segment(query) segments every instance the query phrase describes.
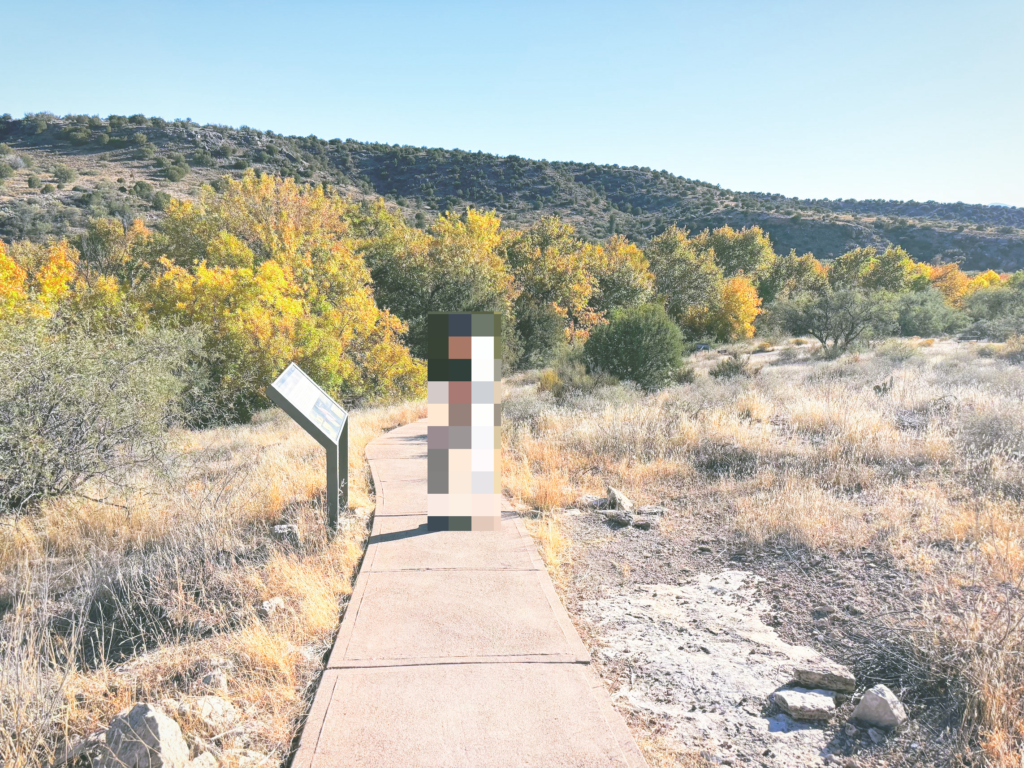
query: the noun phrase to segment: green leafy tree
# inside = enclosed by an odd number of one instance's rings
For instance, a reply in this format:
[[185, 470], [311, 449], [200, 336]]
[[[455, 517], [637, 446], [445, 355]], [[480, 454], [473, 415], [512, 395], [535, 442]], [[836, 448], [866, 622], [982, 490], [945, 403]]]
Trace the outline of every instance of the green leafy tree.
[[899, 333], [903, 336], [930, 336], [956, 332], [964, 328], [969, 322], [966, 314], [949, 306], [942, 294], [933, 287], [922, 291], [908, 291], [899, 295], [896, 301], [898, 317]]
[[804, 291], [817, 291], [827, 285], [827, 270], [810, 252], [798, 257], [794, 249], [788, 255], [777, 257], [756, 285], [759, 294], [764, 304], [769, 305], [777, 299], [784, 299]]
[[614, 235], [602, 246], [591, 246], [588, 250], [587, 262], [597, 279], [598, 289], [592, 303], [597, 310], [608, 312], [615, 308], [640, 306], [648, 302], [653, 295], [655, 277], [651, 274], [649, 262], [639, 247], [625, 239], [622, 235]]
[[724, 282], [721, 268], [716, 264], [714, 249], [701, 249], [688, 235], [687, 231], [670, 226], [666, 231], [652, 240], [647, 250], [655, 283], [655, 290], [672, 318], [681, 324], [696, 311], [707, 310], [718, 301], [722, 293]]
[[[594, 250], [589, 248], [576, 236], [574, 228], [555, 217], [546, 217], [522, 233], [511, 233], [505, 242], [503, 257], [514, 274], [519, 298], [517, 306], [522, 306], [522, 326], [518, 330], [525, 344], [532, 350], [545, 343], [540, 339], [535, 343], [529, 340], [530, 329], [549, 329], [554, 321], [548, 308], [561, 318], [562, 334], [572, 337], [579, 331], [586, 332], [599, 319], [590, 303], [598, 289], [598, 279], [589, 260]], [[543, 315], [546, 320], [537, 325]]]
[[891, 333], [897, 329], [898, 314], [890, 295], [880, 292], [870, 294], [858, 288], [846, 288], [834, 289], [830, 287], [819, 291], [803, 293], [784, 303], [779, 308], [780, 318], [789, 332], [801, 335], [811, 335], [820, 342], [826, 355], [834, 358], [847, 350], [852, 343], [872, 335], [883, 335]]
[[877, 250], [872, 247], [854, 249], [845, 253], [830, 264], [828, 270], [828, 278], [830, 285], [834, 288], [858, 288], [863, 287], [865, 280], [875, 265]]
[[889, 246], [883, 253], [874, 260], [870, 270], [862, 281], [862, 286], [868, 290], [883, 290], [896, 293], [904, 291], [910, 288], [914, 263], [911, 257], [901, 246]]

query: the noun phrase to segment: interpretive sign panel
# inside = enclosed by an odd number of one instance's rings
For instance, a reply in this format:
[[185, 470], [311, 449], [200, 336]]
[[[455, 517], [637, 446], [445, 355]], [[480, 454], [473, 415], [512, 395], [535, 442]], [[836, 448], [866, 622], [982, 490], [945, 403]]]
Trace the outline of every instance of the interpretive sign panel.
[[275, 381], [271, 386], [315, 426], [330, 441], [337, 444], [341, 436], [342, 430], [347, 418], [347, 413], [337, 404], [296, 365], [292, 363]]
[[327, 450], [327, 499], [329, 523], [333, 529], [337, 526], [339, 506], [348, 507], [348, 413], [295, 364], [291, 363], [286, 369], [267, 389], [267, 397], [281, 408]]

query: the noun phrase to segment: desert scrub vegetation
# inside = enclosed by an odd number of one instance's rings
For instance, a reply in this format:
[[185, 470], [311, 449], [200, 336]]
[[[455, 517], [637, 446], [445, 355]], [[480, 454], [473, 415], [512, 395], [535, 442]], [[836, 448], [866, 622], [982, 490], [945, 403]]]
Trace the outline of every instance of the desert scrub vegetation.
[[[286, 759], [334, 634], [367, 536], [371, 491], [363, 456], [366, 443], [383, 431], [425, 415], [420, 404], [357, 409], [351, 414], [350, 501], [353, 509], [333, 539], [325, 531], [323, 450], [279, 411], [261, 411], [250, 424], [195, 431], [175, 429], [168, 436], [164, 460], [136, 466], [115, 486], [98, 477], [84, 484], [83, 495], [44, 499], [36, 513], [0, 519], [0, 764], [11, 767], [48, 765], [61, 749], [104, 727], [115, 714], [138, 702], [157, 704], [179, 721], [194, 756], [209, 750], [224, 766], [279, 763]], [[188, 705], [209, 692], [226, 698], [236, 708], [237, 720], [225, 733], [198, 719]]]
[[863, 573], [884, 583], [886, 570], [906, 575], [913, 587], [882, 599], [830, 646], [867, 686], [881, 681], [898, 691], [933, 737], [944, 744], [944, 765], [1019, 766], [1024, 724], [1024, 522], [1024, 371], [1006, 355], [979, 356], [980, 345], [941, 341], [927, 346], [903, 341], [837, 360], [781, 355], [756, 376], [714, 377], [708, 375], [717, 355], [697, 354], [695, 381], [648, 394], [628, 384], [601, 387], [556, 398], [524, 377], [506, 381], [503, 438], [505, 480], [508, 490], [536, 512], [533, 529], [557, 581], [566, 584], [566, 571], [588, 568], [582, 547], [568, 539], [561, 514], [584, 493], [603, 494], [606, 483], [621, 489], [639, 504], [656, 503], [672, 507], [658, 535], [670, 537], [692, 525], [702, 533], [719, 528], [736, 552], [807, 553], [844, 564], [871, 563]]

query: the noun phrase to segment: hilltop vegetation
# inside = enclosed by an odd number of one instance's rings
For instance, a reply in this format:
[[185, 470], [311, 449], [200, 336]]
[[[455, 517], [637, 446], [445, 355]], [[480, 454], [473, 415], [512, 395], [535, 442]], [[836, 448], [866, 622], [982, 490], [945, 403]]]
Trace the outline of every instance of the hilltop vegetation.
[[170, 196], [195, 198], [201, 185], [227, 173], [238, 176], [247, 168], [304, 181], [327, 183], [355, 197], [385, 197], [409, 223], [424, 227], [445, 210], [460, 212], [468, 207], [496, 210], [508, 224], [522, 229], [555, 213], [584, 239], [593, 242], [617, 233], [641, 245], [673, 225], [695, 231], [728, 225], [737, 228], [757, 225], [768, 232], [777, 251], [813, 252], [819, 259], [833, 258], [855, 247], [899, 245], [922, 261], [958, 261], [967, 270], [1011, 271], [1024, 267], [1024, 209], [956, 203], [868, 200], [801, 200], [771, 193], [737, 192], [654, 169], [526, 159], [460, 151], [281, 135], [246, 127], [202, 126], [188, 120], [167, 121], [142, 115], [98, 117], [38, 113], [16, 120], [7, 115], [0, 119], [0, 140], [11, 148], [0, 162], [0, 175], [9, 175], [0, 191], [0, 238], [17, 239], [76, 234], [93, 215], [142, 216], [149, 224], [158, 219]]

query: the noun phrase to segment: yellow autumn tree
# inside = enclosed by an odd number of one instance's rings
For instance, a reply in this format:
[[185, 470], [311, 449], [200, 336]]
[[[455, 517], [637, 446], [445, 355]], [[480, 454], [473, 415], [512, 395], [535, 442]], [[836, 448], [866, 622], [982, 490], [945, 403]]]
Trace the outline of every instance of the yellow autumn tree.
[[985, 288], [998, 287], [1008, 280], [1008, 278], [1004, 279], [1002, 275], [990, 269], [972, 278], [968, 284], [966, 293], [968, 297], [977, 291]]
[[950, 263], [931, 267], [929, 271], [929, 278], [932, 285], [941, 292], [950, 305], [957, 308], [962, 308], [965, 300], [969, 293], [970, 278], [962, 272], [958, 264]]
[[[372, 268], [378, 302], [408, 323], [408, 342], [415, 355], [425, 358], [427, 354], [426, 317], [430, 311], [464, 312], [477, 311], [495, 311], [510, 319], [517, 290], [513, 276], [503, 257], [504, 247], [511, 234], [501, 228], [501, 218], [495, 213], [469, 209], [462, 214], [448, 213], [438, 218], [427, 233], [407, 227], [379, 203], [362, 210], [356, 228], [361, 237], [360, 246]], [[510, 330], [507, 322], [503, 327], [503, 334]]]
[[0, 242], [0, 308], [5, 312], [31, 315], [37, 317], [50, 317], [56, 312], [60, 303], [72, 295], [79, 277], [79, 252], [65, 239], [44, 243], [18, 242], [7, 246]]
[[545, 217], [525, 231], [512, 233], [505, 244], [504, 257], [516, 280], [519, 297], [516, 315], [533, 316], [547, 306], [556, 315], [564, 320], [564, 336], [567, 341], [585, 340], [590, 328], [600, 321], [601, 315], [589, 305], [598, 288], [598, 280], [588, 261], [589, 249], [576, 235], [574, 227], [561, 221], [558, 217]]
[[350, 205], [331, 191], [249, 172], [240, 180], [225, 180], [222, 194], [206, 187], [199, 201], [171, 202], [163, 231], [146, 248], [161, 255], [146, 294], [147, 310], [156, 318], [204, 328], [213, 395], [232, 408], [242, 420], [266, 402], [262, 393], [274, 376], [294, 360], [335, 397], [348, 401], [410, 396], [421, 391], [425, 377], [424, 366], [414, 361], [400, 339], [406, 328], [398, 318], [376, 305], [369, 273], [346, 217]]
[[712, 337], [720, 341], [729, 341], [752, 337], [756, 331], [754, 321], [761, 312], [762, 301], [750, 279], [743, 275], [738, 275], [725, 281], [720, 296], [712, 306], [691, 312], [684, 320], [684, 326], [693, 338]]
[[11, 257], [4, 242], [0, 239], [0, 318], [12, 313], [20, 311], [27, 297], [27, 284], [28, 276], [26, 270]]

